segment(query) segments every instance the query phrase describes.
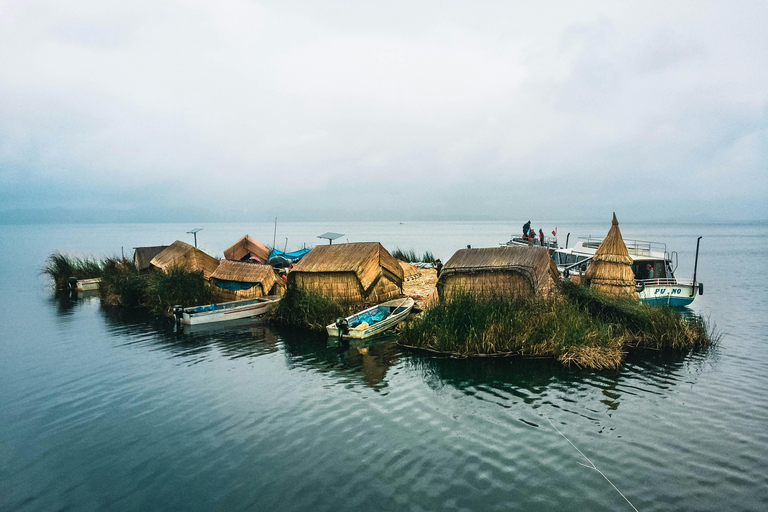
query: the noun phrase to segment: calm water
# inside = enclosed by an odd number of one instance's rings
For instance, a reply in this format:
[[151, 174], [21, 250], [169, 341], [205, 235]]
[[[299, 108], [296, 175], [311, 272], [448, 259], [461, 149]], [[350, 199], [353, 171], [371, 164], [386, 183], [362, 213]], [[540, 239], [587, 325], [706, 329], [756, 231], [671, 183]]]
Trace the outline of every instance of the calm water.
[[[185, 231], [199, 226], [198, 245], [216, 256], [245, 233], [272, 244], [273, 224], [34, 226], [0, 226], [0, 510], [330, 510], [633, 510], [627, 502], [578, 452], [589, 458], [638, 510], [768, 510], [768, 294], [764, 276], [768, 261], [768, 224], [722, 225], [621, 225], [624, 236], [665, 242], [679, 254], [681, 278], [692, 275], [696, 236], [703, 235], [698, 275], [706, 291], [693, 305], [725, 334], [720, 347], [701, 353], [632, 353], [621, 371], [598, 373], [565, 368], [546, 360], [460, 360], [414, 354], [388, 342], [341, 351], [327, 345], [326, 339], [246, 323], [230, 329], [175, 333], [172, 323], [102, 308], [97, 299], [56, 300], [38, 270], [53, 249], [76, 254], [130, 254], [133, 246], [167, 244], [176, 239], [192, 241]], [[459, 247], [492, 246], [507, 240], [520, 223], [451, 223], [279, 224], [276, 245], [294, 250], [327, 230], [342, 232], [349, 241], [380, 241], [388, 248], [430, 250], [444, 261]], [[559, 237], [606, 234], [611, 223], [579, 224], [558, 221], [534, 226], [549, 231], [558, 225]]]

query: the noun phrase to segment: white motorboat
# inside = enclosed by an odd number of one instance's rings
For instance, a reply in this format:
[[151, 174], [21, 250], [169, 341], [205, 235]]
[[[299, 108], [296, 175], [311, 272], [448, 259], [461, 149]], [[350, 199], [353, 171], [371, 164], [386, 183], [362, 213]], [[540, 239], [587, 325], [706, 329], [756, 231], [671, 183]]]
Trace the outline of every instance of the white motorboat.
[[395, 326], [409, 314], [414, 305], [414, 300], [409, 297], [399, 299], [395, 299], [369, 308], [346, 318], [340, 318], [334, 323], [326, 327], [329, 336], [334, 337], [340, 336], [357, 339], [362, 339], [371, 337]]
[[184, 308], [176, 305], [173, 310], [174, 315], [179, 323], [186, 325], [194, 325], [256, 317], [263, 315], [270, 311], [283, 296], [273, 295], [236, 301]]
[[[676, 251], [669, 253], [664, 243], [624, 239], [628, 252], [633, 261], [632, 266], [639, 298], [641, 302], [654, 305], [667, 304], [675, 307], [690, 305], [698, 294], [703, 294], [703, 283], [696, 282], [696, 275], [700, 237], [697, 241], [696, 258], [692, 280], [678, 279], [674, 274], [678, 264]], [[571, 275], [585, 272], [588, 264], [602, 242], [600, 238], [578, 238], [577, 243], [571, 248], [555, 250], [552, 256], [563, 278], [567, 278]]]

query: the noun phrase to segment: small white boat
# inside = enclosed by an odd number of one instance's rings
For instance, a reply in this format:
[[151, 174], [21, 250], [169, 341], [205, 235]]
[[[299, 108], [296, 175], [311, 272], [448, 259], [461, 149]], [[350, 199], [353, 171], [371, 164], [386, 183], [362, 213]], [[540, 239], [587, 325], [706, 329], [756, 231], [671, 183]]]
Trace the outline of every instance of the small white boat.
[[409, 297], [400, 299], [395, 299], [369, 308], [346, 318], [341, 318], [326, 327], [329, 336], [334, 337], [340, 336], [357, 339], [363, 339], [373, 336], [393, 327], [407, 317], [414, 305], [414, 300]]
[[173, 312], [179, 323], [186, 325], [195, 325], [256, 317], [268, 313], [283, 296], [274, 295], [262, 297], [195, 307], [183, 308], [175, 305]]
[[99, 288], [99, 283], [101, 282], [101, 278], [83, 279], [77, 279], [73, 277], [69, 281], [70, 289], [79, 293], [90, 291], [97, 291]]
[[[668, 252], [664, 243], [630, 240], [624, 240], [629, 256], [633, 259], [632, 267], [639, 299], [643, 303], [654, 305], [668, 304], [674, 307], [686, 306], [692, 303], [697, 295], [703, 295], [703, 284], [696, 281], [696, 273], [700, 237], [697, 243], [693, 280], [675, 278], [674, 272], [677, 267], [677, 252]], [[563, 278], [586, 271], [587, 266], [603, 240], [601, 238], [579, 238], [574, 248], [555, 250], [552, 256]]]

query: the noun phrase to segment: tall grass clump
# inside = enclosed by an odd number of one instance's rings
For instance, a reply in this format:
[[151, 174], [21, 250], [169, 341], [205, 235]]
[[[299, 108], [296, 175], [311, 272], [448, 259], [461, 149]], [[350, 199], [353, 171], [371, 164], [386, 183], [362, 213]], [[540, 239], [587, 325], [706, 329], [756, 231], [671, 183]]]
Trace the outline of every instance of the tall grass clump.
[[143, 307], [158, 315], [170, 315], [174, 305], [191, 306], [210, 304], [213, 300], [213, 292], [205, 280], [202, 272], [189, 271], [182, 268], [171, 268], [167, 273], [158, 271], [147, 273], [139, 272], [130, 260], [109, 259], [106, 264], [99, 290], [103, 303], [109, 306]]
[[304, 328], [317, 331], [325, 329], [326, 325], [332, 323], [339, 317], [348, 315], [350, 311], [336, 302], [316, 294], [300, 289], [295, 286], [289, 286], [284, 296], [273, 310], [270, 316], [270, 321], [276, 324], [291, 327]]
[[636, 301], [605, 296], [571, 283], [564, 283], [559, 293], [544, 297], [528, 296], [482, 296], [459, 294], [426, 310], [422, 317], [404, 325], [399, 337], [402, 344], [446, 353], [465, 355], [504, 355], [549, 356], [569, 365], [598, 369], [618, 368], [627, 349], [631, 347], [686, 349], [707, 347], [719, 338], [700, 317], [683, 317], [670, 308], [642, 305]]
[[[421, 318], [404, 325], [400, 335], [400, 342], [405, 345], [419, 347], [441, 352], [465, 355], [503, 355], [550, 356], [560, 360], [597, 368], [616, 368], [620, 365], [624, 338], [613, 330], [610, 325], [583, 313], [576, 307], [558, 297], [510, 296], [478, 296], [466, 293], [456, 295], [450, 300], [442, 301], [435, 306], [426, 310]], [[588, 353], [590, 362], [581, 361]]]
[[181, 305], [186, 307], [210, 304], [213, 300], [213, 291], [206, 281], [202, 271], [191, 271], [181, 268], [172, 268], [165, 272], [154, 272], [148, 275], [146, 291], [146, 307], [154, 313], [169, 316], [174, 305]]
[[399, 260], [404, 261], [408, 263], [415, 263], [419, 262], [430, 263], [434, 263], [435, 259], [434, 254], [430, 251], [426, 251], [420, 258], [417, 254], [414, 249], [408, 250], [403, 250], [398, 247], [392, 252], [392, 256]]
[[399, 260], [404, 261], [410, 263], [417, 262], [418, 258], [415, 251], [411, 249], [412, 250], [403, 250], [398, 247], [392, 254], [393, 257]]
[[559, 283], [559, 289], [569, 301], [588, 312], [592, 316], [600, 318], [604, 321], [616, 324], [627, 330], [631, 345], [657, 349], [668, 348], [676, 349], [705, 348], [719, 341], [719, 335], [699, 316], [686, 316], [682, 315], [669, 306], [654, 306], [643, 304], [631, 299], [608, 296], [565, 280]]
[[114, 306], [141, 307], [146, 304], [147, 290], [147, 274], [141, 274], [130, 260], [107, 259], [99, 288], [100, 298], [107, 305]]
[[78, 279], [88, 279], [101, 277], [106, 263], [105, 261], [100, 261], [92, 257], [75, 257], [56, 252], [49, 256], [41, 272], [50, 276], [54, 281], [57, 289], [63, 289], [67, 287], [69, 277], [74, 277]]

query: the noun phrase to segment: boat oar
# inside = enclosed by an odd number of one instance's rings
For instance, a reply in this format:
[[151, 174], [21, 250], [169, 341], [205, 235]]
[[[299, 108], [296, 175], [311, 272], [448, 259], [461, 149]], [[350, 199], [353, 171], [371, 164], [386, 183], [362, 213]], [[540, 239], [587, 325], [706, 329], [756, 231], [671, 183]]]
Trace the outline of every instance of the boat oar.
[[406, 298], [396, 307], [392, 310], [392, 313], [386, 318], [388, 318], [394, 315], [397, 310], [405, 303], [408, 301], [408, 298]]

